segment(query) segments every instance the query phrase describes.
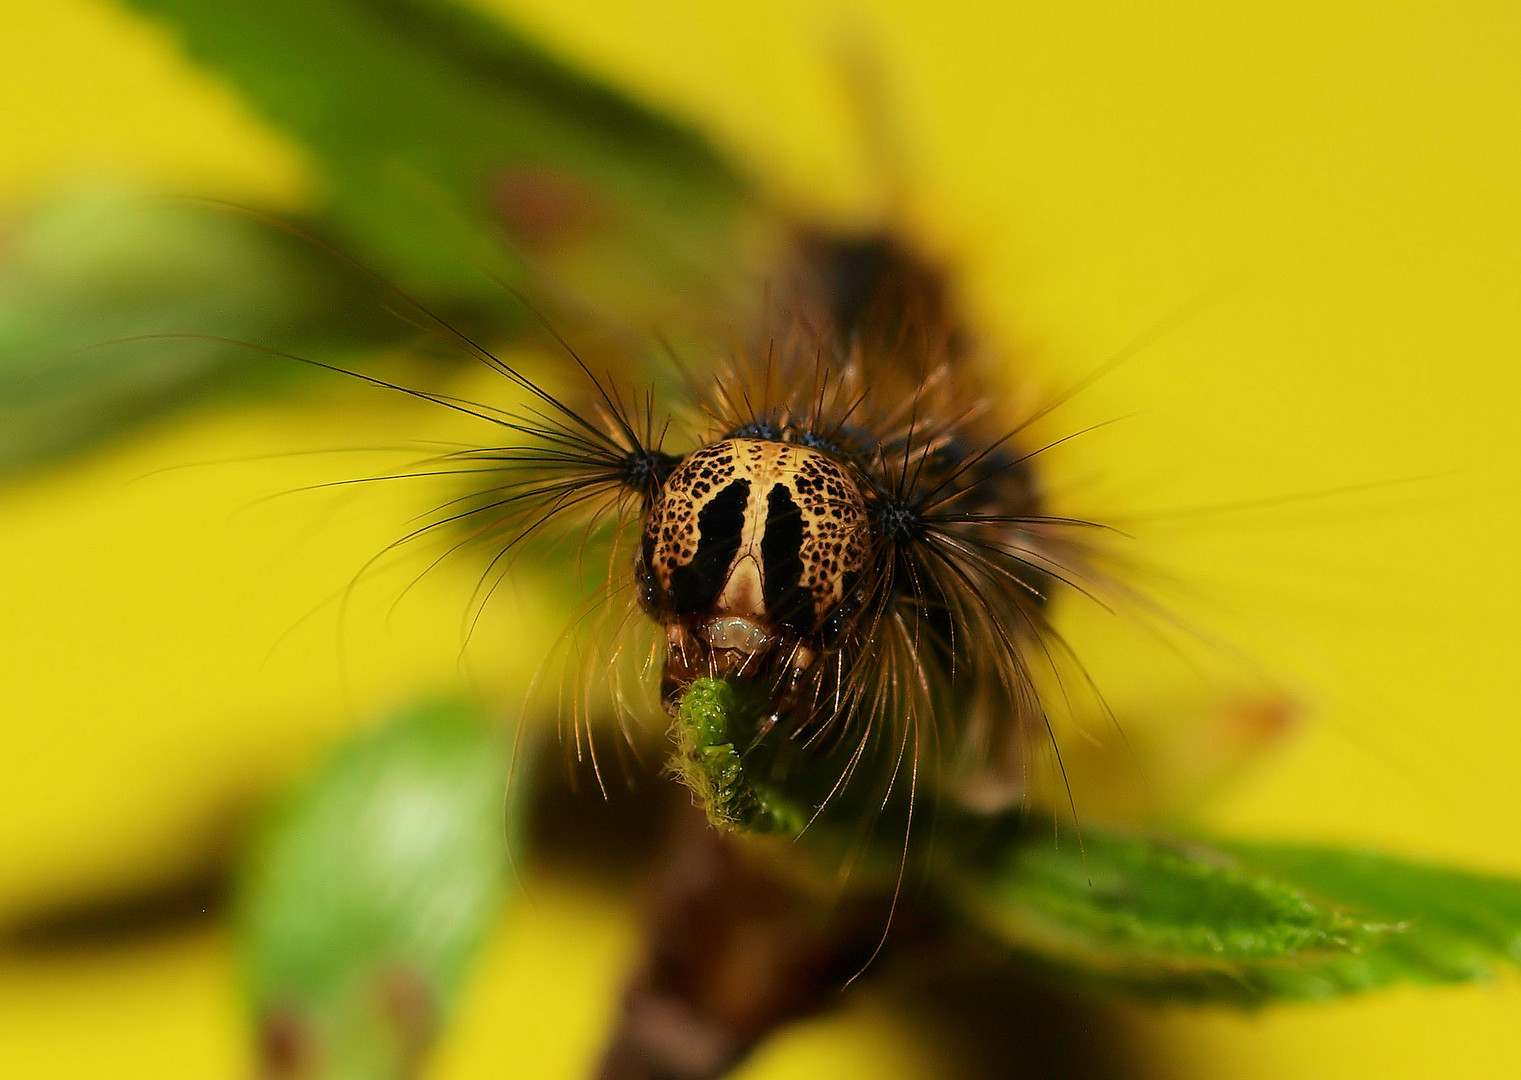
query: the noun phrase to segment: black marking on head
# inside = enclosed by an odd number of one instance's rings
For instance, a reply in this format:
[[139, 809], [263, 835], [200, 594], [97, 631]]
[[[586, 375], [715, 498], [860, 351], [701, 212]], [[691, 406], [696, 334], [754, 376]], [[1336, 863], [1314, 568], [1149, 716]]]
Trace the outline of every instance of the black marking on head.
[[714, 496], [703, 508], [698, 516], [698, 546], [690, 562], [670, 568], [670, 591], [672, 608], [679, 613], [704, 613], [711, 610], [724, 586], [741, 542], [750, 486], [749, 480], [734, 480]]
[[779, 483], [768, 493], [766, 526], [761, 542], [764, 599], [767, 611], [774, 621], [796, 626], [800, 630], [812, 630], [812, 596], [800, 586], [803, 567], [802, 552], [805, 530], [801, 512], [787, 488]]

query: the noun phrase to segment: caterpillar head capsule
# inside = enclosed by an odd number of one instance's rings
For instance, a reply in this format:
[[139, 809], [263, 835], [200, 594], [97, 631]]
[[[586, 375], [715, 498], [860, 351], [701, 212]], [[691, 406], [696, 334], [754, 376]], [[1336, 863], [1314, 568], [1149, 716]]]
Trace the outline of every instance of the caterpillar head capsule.
[[776, 438], [731, 437], [693, 452], [676, 467], [647, 506], [637, 567], [642, 605], [665, 628], [668, 644], [664, 694], [669, 707], [674, 693], [699, 675], [778, 675], [782, 686], [801, 677], [819, 655], [821, 630], [863, 572], [870, 547], [867, 503], [849, 466], [825, 451], [795, 442], [779, 431]]

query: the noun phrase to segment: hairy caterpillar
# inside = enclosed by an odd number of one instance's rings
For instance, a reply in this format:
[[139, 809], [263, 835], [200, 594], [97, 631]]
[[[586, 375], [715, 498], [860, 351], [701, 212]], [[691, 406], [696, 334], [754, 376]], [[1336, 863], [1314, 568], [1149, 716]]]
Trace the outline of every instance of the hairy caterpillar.
[[[865, 788], [884, 795], [904, 773], [976, 810], [1000, 809], [1025, 797], [1032, 737], [1055, 743], [1040, 689], [1040, 669], [1058, 671], [1065, 647], [1046, 617], [1053, 589], [1098, 585], [1090, 522], [1047, 512], [1029, 418], [1016, 425], [996, 399], [983, 357], [955, 310], [941, 274], [894, 238], [798, 232], [761, 319], [706, 384], [689, 371], [676, 417], [657, 416], [653, 392], [632, 396], [593, 372], [562, 337], [559, 342], [582, 369], [588, 406], [546, 390], [460, 334], [459, 341], [510, 379], [534, 403], [524, 415], [486, 415], [512, 433], [503, 445], [450, 453], [445, 468], [486, 478], [425, 528], [461, 524], [494, 550], [488, 574], [527, 542], [611, 531], [618, 539], [601, 596], [624, 627], [641, 615], [659, 629], [660, 700], [673, 717], [695, 681], [722, 678], [750, 693], [758, 717], [742, 748], [753, 782], [798, 785], [800, 773], [824, 780], [799, 792], [811, 817], [866, 772]], [[777, 821], [715, 819], [767, 830]]]

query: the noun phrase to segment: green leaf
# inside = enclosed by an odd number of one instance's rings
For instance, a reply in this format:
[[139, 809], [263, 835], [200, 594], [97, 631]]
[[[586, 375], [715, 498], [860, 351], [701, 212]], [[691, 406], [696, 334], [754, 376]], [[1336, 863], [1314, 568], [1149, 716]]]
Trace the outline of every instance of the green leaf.
[[[353, 256], [482, 341], [521, 330], [527, 311], [494, 277], [522, 279], [521, 265], [500, 238], [520, 225], [514, 242], [610, 316], [616, 311], [670, 326], [712, 301], [700, 288], [722, 278], [744, 200], [742, 186], [702, 139], [558, 64], [496, 23], [430, 0], [121, 0], [170, 21], [190, 52], [231, 79], [256, 107], [307, 144], [322, 175], [323, 210], [303, 227], [316, 242], [232, 211], [98, 193], [65, 199], [17, 227], [0, 253], [0, 475], [87, 449], [228, 388], [273, 385], [301, 369], [258, 350], [277, 350], [343, 366], [361, 365], [365, 354], [415, 335], [430, 320], [343, 260]], [[553, 251], [534, 250], [532, 230], [546, 224], [562, 234]]]
[[1521, 883], [1355, 851], [1269, 844], [1205, 844], [1092, 829], [1056, 840], [1051, 827], [1002, 817], [982, 824], [956, 823], [964, 848], [945, 879], [951, 900], [982, 927], [1021, 953], [1085, 980], [1146, 996], [1256, 1004], [1283, 999], [1322, 999], [1402, 981], [1447, 982], [1488, 977], [1521, 959]]
[[508, 846], [518, 816], [503, 809], [508, 767], [503, 739], [465, 704], [445, 702], [419, 706], [347, 744], [291, 796], [259, 840], [240, 886], [239, 922], [248, 993], [260, 1023], [265, 1064], [276, 1075], [294, 1074], [319, 1061], [321, 1077], [405, 1077], [446, 1018], [471, 961], [499, 912], [505, 892]]
[[731, 683], [714, 679], [699, 679], [683, 695], [674, 727], [677, 747], [671, 766], [716, 828], [760, 834], [797, 835], [807, 823], [810, 814], [805, 804], [755, 775], [766, 776], [774, 763], [770, 754], [762, 757], [769, 769], [762, 771], [755, 757], [758, 727], [763, 715], [762, 703]]
[[341, 247], [423, 300], [502, 306], [503, 292], [482, 270], [514, 277], [517, 264], [498, 244], [504, 229], [522, 246], [534, 247], [539, 229], [573, 236], [607, 271], [601, 280], [649, 280], [683, 260], [720, 258], [743, 193], [742, 184], [699, 136], [557, 62], [501, 24], [438, 0], [120, 0], [124, 5], [168, 21], [190, 55], [231, 81], [255, 108], [306, 146], [322, 174], [326, 219]]
[[1380, 985], [1401, 979], [1437, 983], [1488, 978], [1507, 966], [1521, 963], [1521, 881], [1414, 862], [1376, 853], [1293, 845], [1229, 843], [1222, 847], [1259, 870], [1296, 882], [1324, 899], [1396, 930], [1382, 938], [1380, 947], [1337, 965], [1339, 977], [1354, 988]]
[[384, 314], [366, 294], [366, 286], [349, 268], [270, 226], [219, 210], [94, 190], [60, 199], [14, 227], [0, 256], [0, 473], [38, 465], [101, 442], [218, 391], [289, 381], [302, 365], [210, 338], [226, 338], [333, 360], [412, 331]]

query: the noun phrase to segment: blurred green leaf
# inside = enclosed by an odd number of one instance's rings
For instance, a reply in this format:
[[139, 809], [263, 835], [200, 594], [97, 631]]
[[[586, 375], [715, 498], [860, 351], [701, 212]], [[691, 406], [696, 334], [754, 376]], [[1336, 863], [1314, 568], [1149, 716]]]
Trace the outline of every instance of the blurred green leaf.
[[647, 280], [685, 260], [697, 260], [707, 273], [722, 250], [744, 190], [729, 168], [698, 135], [557, 62], [501, 24], [440, 0], [120, 0], [124, 5], [168, 21], [190, 55], [231, 81], [257, 110], [306, 145], [321, 172], [325, 219], [343, 249], [428, 303], [466, 301], [501, 306], [503, 293], [482, 271], [515, 276], [518, 269], [499, 244], [505, 231], [530, 248], [546, 233], [579, 236], [609, 270], [601, 280]]
[[952, 897], [974, 922], [1021, 952], [1087, 980], [1145, 996], [1255, 1004], [1284, 999], [1322, 999], [1402, 981], [1447, 982], [1488, 977], [1521, 959], [1521, 883], [1355, 851], [1261, 844], [1209, 845], [1089, 829], [1055, 843], [1049, 820], [1042, 827], [1005, 818], [986, 822], [948, 880]]
[[1433, 983], [1489, 978], [1505, 967], [1521, 963], [1521, 881], [1408, 861], [1377, 853], [1298, 845], [1228, 842], [1221, 847], [1258, 871], [1279, 876], [1371, 921], [1398, 929], [1380, 939], [1379, 947], [1338, 964], [1336, 975], [1343, 985], [1355, 989], [1380, 985], [1401, 979]]
[[[534, 260], [533, 285], [569, 281], [607, 317], [618, 311], [671, 328], [686, 311], [707, 310], [703, 291], [730, 272], [744, 187], [700, 137], [561, 65], [495, 22], [434, 0], [121, 0], [170, 22], [191, 53], [230, 79], [259, 110], [306, 144], [321, 174], [322, 206], [307, 239], [234, 211], [97, 194], [65, 199], [13, 229], [0, 262], [0, 474], [95, 445], [228, 386], [287, 379], [300, 367], [207, 338], [226, 338], [350, 367], [365, 352], [430, 330], [452, 355], [465, 355], [431, 319], [344, 259], [374, 270], [450, 322], [484, 341], [522, 328], [526, 309], [497, 279], [524, 281], [520, 254]], [[176, 336], [150, 341], [121, 339], [153, 334]]]
[[501, 908], [506, 886], [509, 847], [519, 816], [504, 804], [508, 776], [505, 740], [465, 704], [447, 702], [418, 706], [375, 730], [354, 738], [292, 795], [257, 843], [239, 892], [241, 941], [249, 995], [259, 1018], [264, 1064], [276, 1075], [370, 1078], [408, 1076], [449, 1013], [468, 967]]
[[[226, 338], [333, 360], [414, 331], [379, 310], [358, 275], [330, 256], [268, 225], [220, 210], [96, 190], [62, 198], [14, 227], [0, 251], [0, 473], [37, 465], [97, 443], [228, 386], [268, 385], [294, 377], [302, 365], [209, 338]], [[143, 335], [176, 335], [150, 340]]]

